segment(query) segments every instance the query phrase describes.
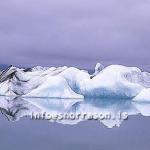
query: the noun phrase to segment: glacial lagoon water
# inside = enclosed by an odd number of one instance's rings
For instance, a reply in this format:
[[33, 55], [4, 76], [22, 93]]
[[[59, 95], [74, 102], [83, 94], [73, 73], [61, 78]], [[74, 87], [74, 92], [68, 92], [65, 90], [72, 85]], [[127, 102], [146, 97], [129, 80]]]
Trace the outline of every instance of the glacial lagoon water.
[[[150, 113], [150, 103], [133, 102], [132, 100], [126, 99], [122, 100], [110, 99], [88, 99], [84, 100], [76, 99], [67, 99], [25, 98], [27, 99], [17, 98], [13, 99], [9, 97], [0, 96], [0, 106], [1, 110], [0, 121], [0, 131], [1, 135], [0, 146], [4, 150], [11, 149], [9, 148], [18, 149], [34, 149], [38, 150], [43, 149], [51, 149], [55, 150], [60, 149], [76, 149], [97, 150], [101, 149], [130, 150], [132, 146], [132, 150], [147, 150], [147, 147], [149, 147], [150, 133], [149, 129], [150, 123], [149, 117]], [[36, 119], [31, 118], [31, 114], [34, 113], [39, 114], [37, 113], [45, 112], [49, 114], [56, 113], [74, 113], [81, 112], [82, 109], [82, 113], [90, 112], [93, 113], [97, 112], [105, 114], [109, 113], [117, 118], [113, 119], [89, 120], [55, 120], [51, 120], [40, 118]], [[128, 115], [128, 119], [123, 120], [117, 117], [119, 112], [126, 112]]]

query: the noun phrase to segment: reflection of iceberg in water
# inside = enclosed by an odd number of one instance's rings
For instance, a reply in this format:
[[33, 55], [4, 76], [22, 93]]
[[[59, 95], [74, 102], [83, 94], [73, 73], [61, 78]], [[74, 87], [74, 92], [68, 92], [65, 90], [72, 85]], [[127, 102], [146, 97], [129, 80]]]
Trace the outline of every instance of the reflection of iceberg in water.
[[[14, 120], [12, 121], [18, 120], [22, 117], [27, 117], [25, 116], [31, 117], [32, 114], [39, 114], [43, 113], [52, 114], [58, 113], [65, 114], [96, 114], [111, 114], [111, 118], [103, 118], [96, 119], [98, 118], [92, 118], [99, 121], [103, 124], [109, 128], [115, 127], [116, 126], [120, 126], [121, 124], [124, 120], [124, 118], [120, 118], [120, 114], [122, 113], [126, 113], [130, 116], [131, 115], [135, 115], [140, 114], [144, 116], [150, 116], [150, 103], [134, 102], [130, 99], [121, 100], [111, 99], [85, 99], [83, 102], [83, 99], [59, 99], [37, 98], [19, 98], [19, 97], [12, 100], [10, 97], [2, 97], [1, 95], [0, 100], [0, 107], [2, 114], [3, 114], [10, 120]], [[55, 121], [64, 124], [76, 124], [82, 121], [89, 120], [91, 119], [87, 117], [88, 118], [68, 119], [52, 120], [50, 121]], [[47, 118], [43, 118], [41, 119], [46, 119], [50, 120]]]
[[122, 118], [127, 116], [120, 116], [123, 115], [126, 113], [128, 115], [134, 115], [139, 113], [136, 108], [132, 105], [131, 100], [126, 100], [128, 99], [122, 100], [111, 99], [88, 99], [83, 102], [77, 103], [79, 104], [73, 107], [77, 107], [75, 109], [76, 112], [86, 114], [86, 113], [97, 114], [101, 115], [101, 118], [99, 120], [101, 123], [110, 128], [114, 127], [115, 126], [120, 126], [124, 119], [128, 119], [126, 118]]

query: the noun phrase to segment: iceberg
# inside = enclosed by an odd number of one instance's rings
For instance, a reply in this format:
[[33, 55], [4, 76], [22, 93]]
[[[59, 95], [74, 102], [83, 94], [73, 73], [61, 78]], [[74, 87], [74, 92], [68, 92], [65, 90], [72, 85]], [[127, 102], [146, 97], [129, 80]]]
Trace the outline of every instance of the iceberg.
[[150, 102], [150, 88], [146, 88], [148, 89], [144, 89], [132, 100], [135, 101], [139, 101], [148, 102], [146, 101]]
[[141, 71], [138, 67], [129, 67], [121, 65], [112, 65], [105, 67], [98, 62], [95, 67], [95, 72], [92, 74], [88, 73], [88, 71], [79, 69], [74, 67], [66, 67], [68, 66], [60, 67], [42, 67], [38, 66], [33, 68], [27, 68], [27, 69], [10, 66], [7, 70], [3, 71], [0, 76], [0, 95], [14, 97], [38, 97], [45, 98], [43, 97], [56, 98], [62, 98], [60, 99], [67, 98], [77, 99], [100, 98], [106, 98], [123, 99], [127, 99], [131, 98], [137, 101], [150, 101], [150, 73]]

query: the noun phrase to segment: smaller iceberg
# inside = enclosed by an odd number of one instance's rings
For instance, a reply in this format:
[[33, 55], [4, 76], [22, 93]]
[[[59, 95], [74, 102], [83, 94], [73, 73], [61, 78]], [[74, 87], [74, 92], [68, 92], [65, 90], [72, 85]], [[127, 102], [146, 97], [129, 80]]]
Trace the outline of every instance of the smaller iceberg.
[[148, 89], [144, 89], [132, 100], [137, 101], [150, 102], [150, 88], [146, 88]]

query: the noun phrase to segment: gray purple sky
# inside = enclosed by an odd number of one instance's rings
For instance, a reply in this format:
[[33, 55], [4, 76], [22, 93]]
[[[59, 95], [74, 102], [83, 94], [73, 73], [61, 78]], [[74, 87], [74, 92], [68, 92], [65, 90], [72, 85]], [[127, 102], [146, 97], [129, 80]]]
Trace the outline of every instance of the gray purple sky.
[[0, 7], [0, 64], [7, 64], [30, 65], [69, 65], [85, 67], [92, 67], [97, 61], [107, 63], [137, 64], [146, 65], [150, 64], [149, 62], [150, 54], [150, 0], [0, 0]]

